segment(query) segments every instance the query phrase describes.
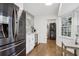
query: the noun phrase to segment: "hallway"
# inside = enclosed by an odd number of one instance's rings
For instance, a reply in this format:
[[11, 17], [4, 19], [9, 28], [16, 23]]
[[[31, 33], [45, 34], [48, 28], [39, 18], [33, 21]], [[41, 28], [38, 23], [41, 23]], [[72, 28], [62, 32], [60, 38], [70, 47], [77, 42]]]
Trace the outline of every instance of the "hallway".
[[[62, 56], [62, 51], [60, 47], [56, 46], [56, 40], [48, 40], [48, 43], [46, 44], [40, 44], [31, 51], [27, 56]], [[69, 52], [66, 53], [70, 56], [73, 55]]]

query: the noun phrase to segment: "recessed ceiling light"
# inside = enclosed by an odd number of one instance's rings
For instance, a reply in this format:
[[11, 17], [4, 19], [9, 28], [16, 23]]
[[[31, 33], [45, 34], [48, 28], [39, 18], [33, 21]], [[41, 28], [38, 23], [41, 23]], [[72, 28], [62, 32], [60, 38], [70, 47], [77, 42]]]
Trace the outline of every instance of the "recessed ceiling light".
[[46, 6], [50, 6], [54, 3], [50, 2], [45, 3]]

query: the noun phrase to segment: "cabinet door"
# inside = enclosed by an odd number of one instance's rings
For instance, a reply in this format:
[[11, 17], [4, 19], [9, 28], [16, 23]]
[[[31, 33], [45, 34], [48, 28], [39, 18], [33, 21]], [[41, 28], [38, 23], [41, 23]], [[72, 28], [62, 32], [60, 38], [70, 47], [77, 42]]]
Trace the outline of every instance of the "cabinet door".
[[31, 34], [30, 43], [30, 50], [32, 50], [33, 49], [35, 45], [33, 44], [35, 44], [34, 41], [34, 34]]
[[29, 51], [31, 51], [33, 46], [32, 41], [32, 36], [30, 34], [29, 43]]
[[30, 39], [28, 35], [26, 38], [26, 53], [28, 54], [30, 50], [30, 40], [28, 39]]
[[35, 43], [35, 38], [33, 33], [32, 36], [32, 43], [34, 49]]
[[35, 42], [34, 38], [34, 34], [31, 34], [27, 36], [26, 43], [26, 51], [27, 55], [31, 50], [32, 52], [33, 47], [34, 49], [35, 43], [33, 42]]

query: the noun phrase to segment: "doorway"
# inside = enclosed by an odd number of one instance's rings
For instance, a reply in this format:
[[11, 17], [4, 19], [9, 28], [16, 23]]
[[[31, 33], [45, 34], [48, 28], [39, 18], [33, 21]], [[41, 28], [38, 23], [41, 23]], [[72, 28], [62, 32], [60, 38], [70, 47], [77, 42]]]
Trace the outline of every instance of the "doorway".
[[56, 23], [50, 23], [48, 26], [48, 39], [52, 40], [56, 40]]

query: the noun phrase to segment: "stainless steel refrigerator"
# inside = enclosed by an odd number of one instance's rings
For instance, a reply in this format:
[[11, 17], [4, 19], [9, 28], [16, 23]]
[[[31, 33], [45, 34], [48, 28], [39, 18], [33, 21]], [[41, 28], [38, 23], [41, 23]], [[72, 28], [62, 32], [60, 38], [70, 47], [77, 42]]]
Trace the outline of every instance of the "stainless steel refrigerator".
[[[0, 56], [13, 56], [18, 55], [16, 56], [21, 55], [21, 56], [24, 55], [22, 56], [26, 55], [26, 51], [24, 50], [26, 50], [26, 46], [24, 45], [26, 45], [25, 36], [23, 37], [25, 38], [21, 38], [22, 34], [19, 32], [21, 31], [20, 28], [20, 24], [24, 24], [23, 23], [19, 21], [19, 28], [18, 33], [16, 29], [18, 28], [17, 25], [18, 21], [17, 23], [18, 18], [16, 17], [18, 17], [18, 13], [19, 7], [18, 8], [15, 4], [9, 3], [0, 3]], [[25, 15], [21, 16], [21, 21], [23, 18], [22, 17], [26, 16], [24, 12], [24, 14]], [[25, 21], [25, 17], [24, 20], [22, 21]], [[24, 26], [23, 28], [25, 29]], [[22, 31], [24, 31], [23, 29]], [[25, 33], [23, 34], [25, 35]]]

